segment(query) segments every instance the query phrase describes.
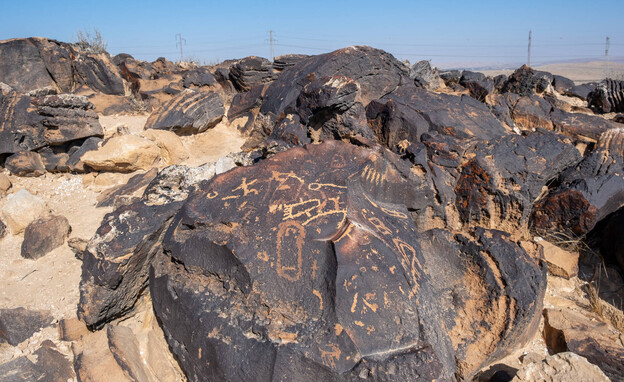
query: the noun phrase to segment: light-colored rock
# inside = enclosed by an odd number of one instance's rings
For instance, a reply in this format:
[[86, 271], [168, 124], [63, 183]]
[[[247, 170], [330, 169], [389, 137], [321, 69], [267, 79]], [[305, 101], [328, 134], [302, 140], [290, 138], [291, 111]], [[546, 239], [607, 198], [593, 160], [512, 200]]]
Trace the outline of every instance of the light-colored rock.
[[564, 352], [549, 356], [539, 362], [530, 363], [520, 369], [517, 373], [512, 382], [525, 382], [534, 381], [557, 382], [580, 381], [591, 381], [595, 382], [610, 381], [608, 377], [603, 373], [599, 367], [588, 362], [587, 359], [571, 352]]
[[[585, 310], [559, 309], [544, 309], [545, 324], [544, 329], [544, 339], [549, 350], [555, 353], [570, 351], [584, 357], [593, 364], [598, 365], [607, 376], [613, 380], [624, 380], [624, 346], [622, 342], [622, 334], [606, 323], [597, 315]], [[580, 381], [584, 379], [572, 379]]]
[[189, 158], [189, 154], [178, 135], [171, 131], [150, 129], [145, 131], [141, 134], [146, 138], [151, 140], [157, 144], [161, 150], [160, 157], [169, 165], [178, 164]]
[[568, 279], [577, 275], [578, 273], [578, 265], [579, 253], [567, 251], [544, 240], [538, 241], [543, 247], [544, 258], [548, 264], [548, 269], [549, 273], [555, 276], [563, 277]]
[[1, 210], [2, 219], [8, 227], [10, 232], [14, 235], [21, 234], [31, 222], [37, 219], [45, 216], [49, 213], [49, 209], [45, 202], [40, 198], [31, 194], [26, 189], [22, 189], [15, 193], [7, 196], [5, 204]]
[[112, 173], [105, 172], [98, 174], [93, 183], [97, 186], [106, 187], [118, 185], [125, 183], [128, 179], [128, 174]]
[[11, 187], [12, 185], [9, 179], [4, 173], [0, 173], [0, 195], [4, 195]]
[[154, 164], [159, 157], [160, 150], [157, 144], [146, 138], [135, 135], [127, 135], [123, 136], [116, 136], [107, 141], [99, 150], [86, 152], [82, 158], [82, 160], [85, 164], [96, 170], [101, 171], [132, 172], [139, 170], [149, 170]]
[[113, 354], [109, 348], [109, 344], [107, 336], [107, 330], [101, 330], [81, 336], [81, 341], [72, 342], [72, 351], [74, 355], [74, 367], [79, 381], [125, 382], [126, 381], [133, 381], [123, 370], [116, 360]]
[[215, 164], [215, 171], [216, 175], [226, 172], [233, 168], [237, 167], [237, 166], [234, 160], [229, 156], [225, 156], [227, 157], [223, 157], [219, 158]]

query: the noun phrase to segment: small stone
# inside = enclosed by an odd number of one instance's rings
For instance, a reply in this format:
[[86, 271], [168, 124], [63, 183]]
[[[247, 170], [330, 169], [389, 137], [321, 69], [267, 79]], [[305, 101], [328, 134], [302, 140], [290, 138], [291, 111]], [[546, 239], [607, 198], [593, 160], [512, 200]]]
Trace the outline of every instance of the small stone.
[[12, 185], [9, 179], [4, 173], [0, 173], [0, 195], [2, 195], [6, 193], [11, 187]]
[[32, 259], [37, 259], [44, 256], [64, 243], [71, 230], [68, 220], [64, 216], [56, 215], [51, 216], [36, 220], [29, 224], [24, 233], [24, 240], [21, 249], [21, 257]]
[[13, 174], [19, 176], [35, 177], [43, 175], [46, 170], [40, 155], [38, 153], [27, 151], [23, 151], [14, 154], [8, 157], [5, 162], [5, 167]]

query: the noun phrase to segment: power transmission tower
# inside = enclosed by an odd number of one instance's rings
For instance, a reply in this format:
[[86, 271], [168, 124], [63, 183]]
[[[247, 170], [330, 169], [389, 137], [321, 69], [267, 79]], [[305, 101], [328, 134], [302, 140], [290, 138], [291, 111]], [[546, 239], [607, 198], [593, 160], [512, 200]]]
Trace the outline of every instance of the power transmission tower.
[[608, 55], [610, 46], [610, 37], [608, 36], [606, 37], [605, 52], [605, 67], [604, 71], [605, 71], [604, 75], [605, 79], [608, 78], [609, 74], [609, 59]]
[[270, 51], [270, 60], [273, 61], [274, 59], [274, 42], [276, 42], [276, 41], [273, 36], [275, 31], [271, 30], [269, 32]]
[[186, 44], [186, 39], [182, 38], [182, 35], [180, 34], [176, 34], [176, 49], [179, 45], [180, 51], [180, 61], [183, 61], [183, 45]]
[[531, 67], [531, 48], [532, 36], [532, 32], [530, 29], [529, 33], [528, 42], [528, 49], [527, 62], [527, 66]]

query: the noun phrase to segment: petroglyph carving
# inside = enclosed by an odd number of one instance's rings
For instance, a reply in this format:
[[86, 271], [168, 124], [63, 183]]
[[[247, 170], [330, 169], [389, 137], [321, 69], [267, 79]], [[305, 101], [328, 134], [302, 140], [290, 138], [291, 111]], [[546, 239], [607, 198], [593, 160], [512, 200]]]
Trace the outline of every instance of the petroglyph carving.
[[303, 256], [302, 251], [306, 234], [305, 229], [300, 223], [294, 220], [290, 220], [280, 224], [277, 236], [277, 259], [276, 270], [278, 275], [290, 281], [297, 281], [301, 276], [303, 269]]

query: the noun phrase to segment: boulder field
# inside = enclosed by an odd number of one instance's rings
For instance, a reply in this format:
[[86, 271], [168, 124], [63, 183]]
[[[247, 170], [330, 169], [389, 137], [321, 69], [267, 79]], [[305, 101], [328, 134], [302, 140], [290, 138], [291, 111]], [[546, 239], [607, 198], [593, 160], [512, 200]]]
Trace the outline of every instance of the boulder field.
[[[14, 236], [25, 230], [21, 256], [35, 262], [63, 244], [74, 229], [63, 216], [51, 215], [45, 202], [25, 191], [12, 192], [10, 178], [48, 176], [57, 173], [94, 175], [104, 183], [107, 174], [128, 175], [127, 182], [101, 193], [96, 207], [109, 209], [88, 242], [68, 238], [82, 265], [77, 319], [60, 321], [61, 336], [72, 343], [73, 371], [79, 380], [95, 380], [105, 372], [130, 380], [158, 381], [158, 374], [195, 381], [362, 381], [496, 380], [495, 375], [521, 380], [574, 378], [621, 379], [624, 345], [595, 320], [621, 331], [621, 309], [611, 289], [610, 305], [590, 281], [583, 294], [599, 312], [574, 313], [598, 342], [592, 349], [572, 339], [591, 340], [570, 321], [576, 316], [555, 305], [547, 292], [553, 278], [573, 283], [590, 271], [594, 279], [602, 271], [586, 256], [599, 252], [605, 267], [621, 277], [624, 266], [624, 254], [620, 248], [624, 199], [624, 126], [603, 113], [621, 111], [621, 83], [609, 80], [589, 88], [583, 100], [571, 101], [575, 86], [569, 79], [523, 66], [510, 76], [491, 78], [470, 71], [441, 71], [422, 61], [410, 67], [386, 52], [366, 46], [354, 46], [315, 56], [287, 55], [271, 61], [254, 56], [212, 67], [188, 67], [161, 59], [147, 64], [129, 56], [85, 53], [72, 45], [45, 39], [18, 39], [0, 42], [0, 74], [0, 160], [10, 177], [0, 174], [0, 192], [6, 194], [0, 226]], [[117, 97], [116, 110], [124, 110], [130, 99], [151, 106], [142, 131], [107, 131], [101, 126], [103, 97]], [[244, 136], [242, 150], [196, 166], [189, 148], [220, 127]], [[538, 337], [550, 353], [504, 370], [496, 367]], [[33, 375], [45, 375], [45, 367], [21, 357], [0, 366], [0, 376], [28, 363]], [[148, 360], [140, 348], [145, 329], [152, 333], [153, 352]], [[145, 316], [141, 331], [132, 331], [122, 322]], [[15, 81], [16, 68], [29, 66], [29, 76]], [[578, 247], [565, 246], [560, 237], [572, 238]]]

